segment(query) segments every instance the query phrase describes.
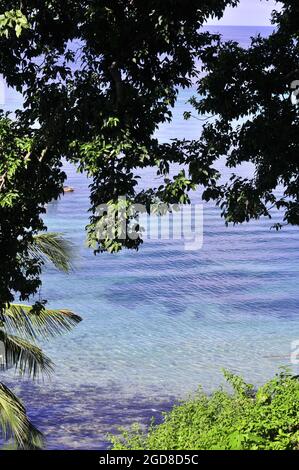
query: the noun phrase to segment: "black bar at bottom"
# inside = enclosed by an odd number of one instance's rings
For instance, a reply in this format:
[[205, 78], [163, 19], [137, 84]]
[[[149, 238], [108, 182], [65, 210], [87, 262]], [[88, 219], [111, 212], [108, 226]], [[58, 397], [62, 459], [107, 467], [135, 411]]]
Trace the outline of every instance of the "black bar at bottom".
[[298, 453], [295, 451], [272, 451], [268, 452], [260, 451], [172, 451], [66, 451], [0, 451], [0, 469], [5, 464], [36, 464], [51, 466], [57, 464], [68, 464], [75, 468], [79, 467], [91, 469], [95, 468], [99, 469], [105, 465], [113, 469], [123, 468], [134, 469], [144, 465], [144, 468], [170, 465], [183, 467], [187, 466], [196, 468], [207, 469], [212, 465], [217, 465], [220, 470], [223, 465], [230, 464], [230, 469], [238, 466], [243, 463], [249, 464], [257, 462], [265, 462], [269, 463], [272, 461], [277, 464], [281, 463], [285, 466], [288, 461], [298, 464]]

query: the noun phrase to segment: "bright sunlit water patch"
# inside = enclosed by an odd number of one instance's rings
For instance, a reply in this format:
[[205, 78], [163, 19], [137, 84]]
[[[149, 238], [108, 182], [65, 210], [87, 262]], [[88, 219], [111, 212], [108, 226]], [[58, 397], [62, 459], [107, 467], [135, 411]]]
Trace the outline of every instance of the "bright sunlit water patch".
[[[48, 205], [47, 221], [49, 230], [62, 232], [74, 243], [77, 253], [75, 272], [67, 276], [48, 268], [43, 277], [44, 285], [40, 295], [49, 300], [49, 307], [72, 309], [83, 317], [84, 321], [71, 333], [45, 345], [45, 350], [55, 362], [57, 368], [51, 380], [36, 384], [10, 379], [14, 390], [20, 393], [34, 421], [46, 435], [49, 448], [103, 448], [107, 446], [106, 433], [135, 421], [149, 424], [151, 415], [159, 416], [161, 411], [169, 408], [174, 400], [185, 396], [201, 385], [209, 392], [222, 382], [221, 368], [225, 368], [243, 375], [247, 380], [257, 384], [266, 381], [281, 365], [290, 364], [291, 342], [299, 339], [298, 290], [299, 233], [297, 229], [289, 228], [278, 233], [269, 230], [273, 221], [253, 222], [245, 226], [226, 228], [215, 207], [207, 204], [204, 209], [204, 245], [201, 251], [186, 252], [181, 241], [146, 241], [138, 253], [125, 251], [117, 255], [102, 254], [96, 257], [84, 245], [84, 228], [88, 222], [88, 183], [85, 177], [76, 173], [73, 167], [67, 164], [68, 184], [75, 188], [75, 192], [64, 196], [60, 201]], [[180, 95], [173, 126], [164, 126], [159, 133], [162, 140], [174, 137], [197, 137], [200, 133], [200, 121], [185, 122], [182, 117], [190, 92]], [[255, 30], [232, 28], [230, 38], [245, 41]], [[152, 186], [152, 174], [144, 174], [144, 182]], [[193, 200], [200, 202], [198, 193]], [[265, 35], [270, 30], [262, 28]]]

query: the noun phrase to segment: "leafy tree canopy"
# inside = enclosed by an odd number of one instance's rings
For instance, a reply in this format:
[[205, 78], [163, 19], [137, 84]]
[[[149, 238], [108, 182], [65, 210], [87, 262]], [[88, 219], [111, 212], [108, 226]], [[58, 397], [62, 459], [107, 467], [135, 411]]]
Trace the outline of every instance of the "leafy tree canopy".
[[28, 248], [34, 234], [45, 228], [41, 219], [45, 204], [62, 193], [65, 175], [61, 169], [62, 156], [75, 163], [81, 171], [86, 171], [91, 178], [91, 223], [88, 228], [90, 244], [97, 250], [118, 251], [124, 245], [137, 248], [141, 240], [97, 240], [95, 226], [98, 221], [97, 206], [108, 201], [113, 205], [119, 196], [127, 195], [128, 200], [148, 203], [157, 197], [172, 202], [188, 200], [185, 191], [188, 186], [185, 175], [181, 173], [174, 182], [168, 180], [162, 187], [141, 192], [137, 186], [137, 169], [157, 165], [159, 174], [167, 174], [171, 161], [182, 161], [182, 155], [170, 145], [160, 145], [153, 135], [159, 124], [171, 120], [171, 108], [175, 102], [179, 87], [189, 87], [197, 72], [196, 59], [210, 41], [209, 35], [198, 31], [210, 15], [220, 17], [226, 5], [237, 5], [237, 0], [153, 0], [103, 1], [83, 0], [49, 1], [25, 0], [20, 1], [0, 1], [0, 70], [9, 85], [22, 93], [24, 98], [24, 109], [17, 112], [14, 123], [6, 116], [2, 116], [0, 128], [0, 186], [0, 263], [0, 302], [2, 307], [12, 300], [16, 291], [23, 301], [38, 288], [41, 263], [30, 255]]
[[[101, 218], [97, 211], [98, 204], [107, 202], [118, 211], [118, 196], [127, 196], [128, 203], [139, 202], [148, 206], [152, 201], [187, 203], [189, 191], [199, 185], [204, 186], [203, 199], [217, 201], [227, 222], [239, 223], [264, 216], [271, 217], [272, 208], [282, 209], [282, 224], [299, 224], [298, 155], [298, 108], [291, 99], [293, 82], [298, 78], [298, 4], [293, 0], [284, 0], [281, 13], [273, 13], [273, 22], [278, 26], [269, 38], [255, 37], [247, 50], [232, 41], [223, 43], [219, 37], [200, 32], [199, 27], [213, 14], [220, 17], [226, 5], [236, 5], [236, 1], [189, 2], [176, 0], [165, 2], [145, 1], [115, 2], [47, 2], [41, 7], [39, 2], [24, 2], [20, 11], [18, 2], [0, 2], [3, 14], [0, 18], [0, 69], [9, 84], [24, 93], [24, 109], [18, 112], [14, 123], [4, 116], [1, 120], [0, 203], [1, 218], [0, 247], [1, 258], [0, 297], [3, 304], [13, 300], [13, 292], [18, 292], [24, 300], [38, 288], [41, 263], [28, 254], [28, 247], [33, 235], [44, 228], [41, 218], [46, 203], [61, 194], [65, 176], [62, 170], [62, 155], [91, 177], [91, 222], [88, 228], [90, 245], [97, 251], [118, 251], [124, 246], [138, 248], [141, 239], [115, 239], [98, 240], [96, 229]], [[204, 125], [202, 135], [195, 141], [174, 141], [170, 144], [160, 144], [153, 134], [160, 124], [171, 119], [171, 109], [175, 103], [179, 87], [187, 87], [197, 78], [200, 97], [191, 99], [195, 108], [203, 117], [212, 116]], [[157, 168], [157, 174], [166, 178], [159, 188], [138, 189], [138, 175], [141, 169], [149, 166]], [[216, 164], [222, 156], [232, 175], [230, 181], [224, 183]], [[173, 180], [168, 175], [171, 163], [179, 163], [188, 168], [188, 175], [183, 169]], [[252, 176], [245, 178], [238, 176], [238, 168], [245, 163], [252, 163]], [[204, 75], [198, 76], [198, 58], [202, 60]]]
[[[220, 38], [206, 49], [202, 57], [205, 74], [198, 82], [198, 91], [202, 98], [193, 98], [191, 102], [200, 115], [211, 116], [204, 126], [203, 132], [199, 140], [189, 143], [182, 142], [178, 144], [182, 152], [186, 152], [190, 167], [191, 180], [195, 184], [201, 182], [201, 171], [205, 167], [207, 179], [203, 196], [205, 200], [216, 200], [222, 209], [222, 214], [227, 222], [240, 223], [265, 216], [271, 218], [273, 208], [281, 210], [282, 221], [274, 225], [278, 230], [284, 224], [299, 225], [299, 116], [295, 88], [299, 83], [299, 5], [297, 0], [282, 0], [282, 12], [274, 12], [272, 20], [276, 27], [272, 35], [266, 38], [259, 36], [252, 39], [250, 48], [246, 49], [231, 41], [223, 43]], [[215, 164], [223, 155], [227, 157], [225, 162], [232, 175], [230, 180], [223, 183], [220, 179], [221, 173], [215, 170]], [[252, 165], [251, 177], [240, 177], [239, 166], [245, 163]], [[208, 181], [209, 175], [214, 177]]]

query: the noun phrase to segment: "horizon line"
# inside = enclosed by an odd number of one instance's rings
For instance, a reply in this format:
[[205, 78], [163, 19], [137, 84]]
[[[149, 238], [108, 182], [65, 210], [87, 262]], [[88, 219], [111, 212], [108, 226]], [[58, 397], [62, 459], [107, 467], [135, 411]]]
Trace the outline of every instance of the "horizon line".
[[237, 25], [233, 25], [213, 24], [207, 24], [202, 26], [212, 26], [229, 27], [267, 27], [271, 28], [275, 26], [276, 25], [241, 25], [243, 24]]

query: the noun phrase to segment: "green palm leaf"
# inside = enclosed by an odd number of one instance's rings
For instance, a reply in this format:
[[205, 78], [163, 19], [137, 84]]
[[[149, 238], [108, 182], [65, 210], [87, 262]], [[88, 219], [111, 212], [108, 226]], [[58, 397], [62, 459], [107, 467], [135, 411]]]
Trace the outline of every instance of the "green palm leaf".
[[28, 306], [13, 304], [8, 307], [3, 313], [3, 321], [2, 326], [5, 331], [11, 334], [16, 334], [29, 339], [35, 339], [39, 336], [45, 339], [59, 335], [69, 331], [83, 320], [77, 315], [68, 310], [60, 310], [42, 309], [41, 311], [37, 311]]
[[69, 272], [72, 268], [72, 260], [74, 256], [73, 247], [70, 241], [64, 238], [62, 234], [53, 232], [49, 232], [36, 235], [32, 244], [30, 250], [32, 257], [40, 259], [44, 262], [50, 262], [59, 270], [65, 272]]
[[33, 425], [28, 419], [25, 408], [20, 401], [4, 384], [0, 383], [0, 428], [2, 429], [4, 440], [13, 438], [18, 449], [39, 449], [43, 447], [43, 439], [42, 435]]
[[[39, 309], [23, 305], [9, 305], [1, 312], [0, 325], [0, 342], [4, 347], [4, 356], [3, 360], [4, 370], [13, 367], [34, 378], [41, 374], [49, 374], [52, 370], [52, 362], [47, 356], [43, 354], [42, 350], [30, 341], [34, 341], [39, 337], [46, 339], [61, 334], [70, 330], [81, 321], [80, 317], [68, 310], [52, 310], [43, 308]], [[20, 449], [37, 449], [43, 447], [43, 436], [29, 421], [24, 407], [17, 397], [4, 385], [0, 383], [0, 426], [4, 439], [13, 438], [15, 445]], [[58, 269], [64, 272], [68, 272], [72, 269], [73, 247], [60, 233], [46, 233], [44, 234], [36, 235], [30, 249], [32, 258], [39, 258], [43, 263], [50, 262]]]
[[13, 336], [8, 335], [6, 332], [0, 329], [0, 341], [4, 346], [5, 357], [4, 360], [4, 368], [16, 367], [22, 374], [26, 374], [31, 377], [34, 378], [41, 374], [45, 374], [49, 375], [53, 369], [52, 361], [44, 354], [40, 348], [23, 339]]

